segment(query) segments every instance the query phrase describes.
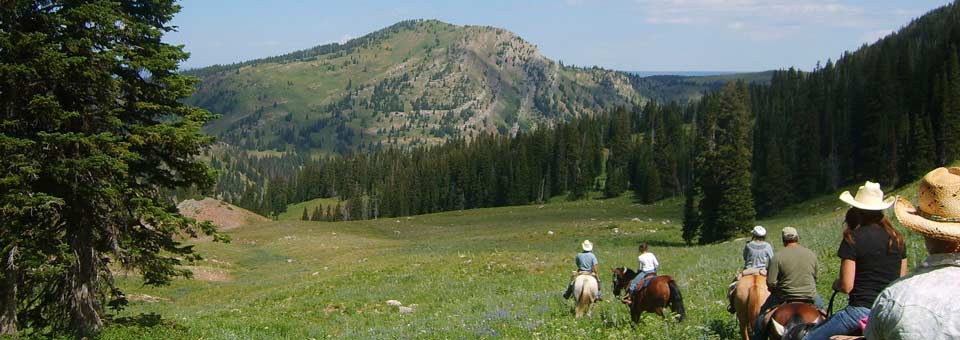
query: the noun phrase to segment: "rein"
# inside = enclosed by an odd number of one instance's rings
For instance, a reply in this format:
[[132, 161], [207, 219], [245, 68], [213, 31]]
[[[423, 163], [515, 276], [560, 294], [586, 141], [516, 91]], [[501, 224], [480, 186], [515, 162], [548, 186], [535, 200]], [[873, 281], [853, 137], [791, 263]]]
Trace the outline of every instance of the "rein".
[[827, 313], [826, 317], [828, 318], [833, 315], [833, 310], [834, 302], [835, 298], [839, 292], [840, 291], [835, 290], [834, 291], [830, 298], [828, 306]]

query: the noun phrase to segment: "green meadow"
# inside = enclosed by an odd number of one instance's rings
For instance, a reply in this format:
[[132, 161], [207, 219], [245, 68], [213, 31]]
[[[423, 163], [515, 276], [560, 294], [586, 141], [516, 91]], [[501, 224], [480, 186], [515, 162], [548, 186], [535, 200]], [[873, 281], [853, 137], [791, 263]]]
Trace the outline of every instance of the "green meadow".
[[[419, 216], [339, 223], [297, 221], [304, 206], [296, 206], [289, 218], [231, 230], [232, 243], [196, 243], [205, 260], [194, 264], [195, 279], [181, 279], [166, 287], [146, 287], [134, 273], [118, 279], [131, 301], [100, 337], [104, 339], [249, 339], [272, 338], [313, 339], [384, 339], [565, 338], [720, 339], [737, 338], [735, 317], [725, 311], [725, 287], [741, 264], [740, 254], [745, 238], [706, 246], [686, 246], [681, 238], [682, 199], [672, 199], [649, 205], [637, 204], [631, 195], [616, 198], [473, 210]], [[612, 298], [609, 269], [614, 266], [636, 267], [636, 246], [647, 241], [662, 264], [660, 273], [679, 280], [689, 318], [680, 324], [646, 313], [640, 324], [630, 323], [627, 307]], [[782, 226], [797, 226], [803, 244], [818, 253], [823, 267], [818, 281], [820, 294], [828, 300], [832, 280], [836, 278], [839, 264], [835, 252], [841, 238], [841, 220], [846, 207], [833, 194], [793, 206], [774, 218], [757, 221], [768, 228], [776, 249]], [[596, 304], [591, 317], [576, 320], [572, 314], [573, 301], [561, 299], [581, 240], [592, 239], [601, 265], [605, 301]], [[920, 237], [907, 237], [911, 269], [926, 255]], [[399, 308], [385, 303], [396, 299], [413, 311], [401, 313]], [[835, 310], [846, 305], [846, 297], [838, 297]]]

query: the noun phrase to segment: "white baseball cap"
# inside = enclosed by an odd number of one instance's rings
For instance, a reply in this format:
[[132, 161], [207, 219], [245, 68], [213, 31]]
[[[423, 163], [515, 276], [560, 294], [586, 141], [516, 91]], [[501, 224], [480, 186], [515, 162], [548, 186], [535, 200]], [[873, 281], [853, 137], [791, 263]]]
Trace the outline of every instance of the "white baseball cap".
[[757, 225], [759, 226], [756, 226], [752, 229], [751, 234], [757, 237], [765, 237], [766, 233], [766, 229], [762, 226]]

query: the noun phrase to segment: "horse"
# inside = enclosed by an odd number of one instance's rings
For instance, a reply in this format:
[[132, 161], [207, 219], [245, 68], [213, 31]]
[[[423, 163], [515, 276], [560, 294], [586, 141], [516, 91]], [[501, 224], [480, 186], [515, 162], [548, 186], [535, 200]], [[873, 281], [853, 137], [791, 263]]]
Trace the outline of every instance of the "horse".
[[821, 318], [821, 319], [811, 323], [805, 323], [797, 322], [785, 328], [782, 338], [784, 340], [802, 340], [812, 329], [816, 327], [819, 322], [825, 320], [830, 317], [833, 313], [834, 300], [839, 292], [838, 291], [834, 291], [830, 298], [826, 316]]
[[591, 308], [597, 297], [599, 288], [597, 279], [590, 275], [583, 274], [576, 277], [574, 285], [574, 295], [576, 298], [577, 303], [575, 311], [575, 318], [581, 318], [585, 311], [589, 316], [591, 313]]
[[[669, 306], [671, 310], [676, 316], [677, 321], [683, 321], [686, 315], [682, 295], [675, 281], [669, 276], [657, 276], [648, 280], [650, 281], [647, 287], [635, 290], [631, 298], [632, 302], [630, 306], [631, 317], [633, 322], [639, 323], [640, 315], [644, 312], [653, 312], [663, 317], [663, 308]], [[629, 282], [638, 274], [629, 268], [613, 268], [613, 290], [615, 296], [619, 296], [621, 290], [626, 289]]]
[[817, 324], [825, 319], [823, 314], [812, 304], [804, 302], [788, 302], [775, 308], [767, 325], [768, 329], [769, 339], [778, 340], [801, 339], [811, 327]]
[[766, 276], [758, 272], [751, 274], [742, 276], [737, 283], [734, 292], [734, 303], [736, 314], [740, 327], [742, 339], [749, 340], [752, 328], [756, 321], [762, 305], [766, 300], [770, 294], [766, 284]]

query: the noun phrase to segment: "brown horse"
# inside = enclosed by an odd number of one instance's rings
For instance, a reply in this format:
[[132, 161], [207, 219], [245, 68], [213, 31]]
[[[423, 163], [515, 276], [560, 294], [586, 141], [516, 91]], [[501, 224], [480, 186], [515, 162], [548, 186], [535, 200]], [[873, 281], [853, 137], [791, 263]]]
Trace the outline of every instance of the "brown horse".
[[[685, 310], [681, 293], [675, 281], [669, 276], [658, 276], [650, 279], [650, 283], [646, 288], [642, 288], [635, 290], [631, 297], [632, 303], [630, 306], [631, 317], [634, 323], [638, 323], [643, 312], [653, 312], [664, 317], [663, 308], [669, 306], [676, 317], [677, 321], [682, 321], [685, 317]], [[636, 277], [637, 273], [630, 268], [613, 268], [613, 290], [615, 296], [619, 296], [621, 290], [624, 290], [632, 279]]]
[[734, 303], [736, 311], [736, 316], [739, 322], [740, 326], [741, 335], [744, 340], [749, 340], [752, 329], [762, 305], [766, 300], [770, 294], [766, 282], [766, 276], [758, 273], [747, 275], [743, 275], [737, 283], [734, 293]]
[[803, 334], [798, 337], [792, 336], [786, 331], [793, 329], [799, 330], [807, 326], [813, 326], [824, 320], [824, 315], [812, 304], [804, 302], [788, 302], [775, 308], [767, 325], [768, 329], [769, 339], [776, 340], [802, 338]]

